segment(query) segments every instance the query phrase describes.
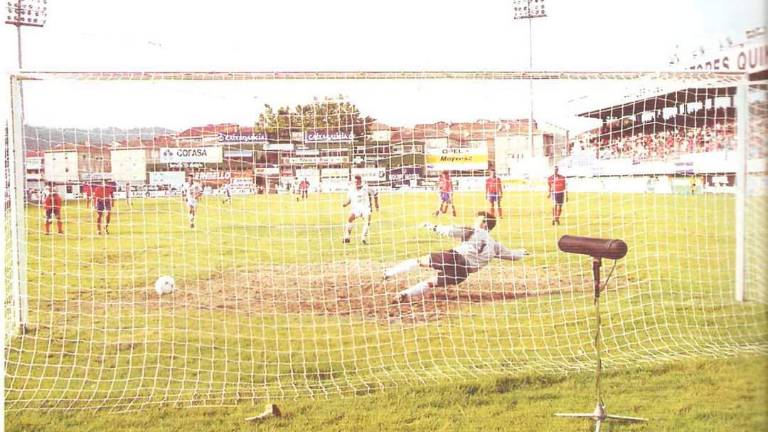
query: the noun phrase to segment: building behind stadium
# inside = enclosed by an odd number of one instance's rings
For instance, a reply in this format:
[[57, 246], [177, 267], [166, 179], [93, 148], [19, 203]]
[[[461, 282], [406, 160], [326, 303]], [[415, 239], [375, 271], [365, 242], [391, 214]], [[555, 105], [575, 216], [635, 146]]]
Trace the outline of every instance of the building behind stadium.
[[58, 187], [69, 199], [80, 196], [84, 185], [104, 179], [117, 183], [119, 197], [128, 188], [136, 195], [151, 197], [177, 194], [190, 176], [212, 191], [229, 182], [234, 193], [275, 193], [292, 190], [300, 181], [306, 179], [312, 191], [331, 192], [345, 190], [354, 176], [359, 175], [370, 185], [389, 188], [429, 186], [444, 169], [466, 184], [477, 183], [494, 167], [506, 176], [514, 176], [518, 165], [536, 158], [540, 167], [548, 167], [566, 146], [565, 132], [556, 128], [542, 130], [533, 125], [534, 157], [528, 144], [528, 120], [479, 121], [475, 122], [420, 124], [410, 127], [394, 127], [380, 123], [367, 124], [363, 134], [356, 133], [350, 128], [289, 130], [272, 133], [234, 124], [221, 124], [193, 127], [174, 135], [160, 135], [153, 138], [116, 141], [104, 146], [81, 144], [60, 144], [42, 152], [27, 154], [28, 190], [41, 190], [43, 182]]

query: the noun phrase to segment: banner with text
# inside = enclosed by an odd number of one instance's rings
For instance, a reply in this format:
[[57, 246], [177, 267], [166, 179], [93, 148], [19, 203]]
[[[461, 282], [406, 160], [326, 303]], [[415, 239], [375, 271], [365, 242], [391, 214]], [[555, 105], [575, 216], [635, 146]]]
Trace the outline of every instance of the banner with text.
[[744, 72], [751, 73], [768, 70], [768, 44], [762, 40], [752, 43], [748, 43], [725, 49], [713, 55], [705, 55], [698, 59], [693, 60], [689, 66], [690, 70], [702, 70], [723, 71]]
[[350, 142], [354, 141], [354, 134], [352, 131], [330, 130], [321, 129], [319, 130], [314, 130], [306, 131], [304, 137], [304, 142], [318, 143], [319, 142]]
[[257, 167], [255, 168], [254, 169], [254, 174], [258, 176], [277, 176], [281, 173], [279, 167]]
[[235, 134], [230, 134], [218, 133], [218, 141], [222, 143], [266, 143], [268, 139], [266, 133], [258, 133], [245, 135]]
[[296, 169], [295, 177], [298, 178], [304, 179], [305, 178], [319, 178], [320, 176], [320, 169], [311, 168], [309, 169]]
[[263, 150], [266, 151], [293, 151], [294, 149], [294, 144], [290, 143], [268, 143], [263, 146]]
[[433, 171], [452, 170], [485, 170], [488, 166], [488, 155], [487, 148], [455, 148], [429, 149], [425, 156], [425, 162], [427, 170]]
[[228, 180], [232, 177], [232, 173], [228, 171], [202, 171], [193, 173], [193, 180], [205, 181], [224, 180]]
[[149, 172], [149, 183], [153, 185], [168, 185], [178, 187], [185, 183], [185, 171], [163, 171], [161, 172]]
[[286, 158], [288, 164], [295, 165], [311, 165], [324, 164], [328, 165], [335, 164], [342, 164], [347, 161], [347, 157], [341, 156], [326, 156], [324, 157], [292, 157]]
[[224, 151], [224, 157], [229, 158], [252, 158], [253, 156], [253, 151], [249, 150], [228, 150]]
[[386, 180], [386, 172], [385, 168], [378, 168], [375, 167], [371, 168], [352, 168], [352, 176], [360, 175], [363, 181], [382, 181]]
[[221, 147], [197, 147], [187, 148], [183, 147], [177, 148], [160, 148], [160, 163], [221, 163], [223, 159], [223, 152]]

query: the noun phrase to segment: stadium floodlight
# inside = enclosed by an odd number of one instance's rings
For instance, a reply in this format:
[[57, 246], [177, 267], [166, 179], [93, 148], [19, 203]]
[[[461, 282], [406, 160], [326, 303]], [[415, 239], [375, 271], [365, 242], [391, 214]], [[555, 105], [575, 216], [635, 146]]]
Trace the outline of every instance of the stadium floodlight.
[[17, 0], [17, 1], [7, 1], [7, 13], [6, 24], [10, 24], [18, 26], [25, 26], [44, 27], [47, 16], [47, 0]]
[[[531, 19], [536, 18], [542, 18], [546, 17], [546, 9], [544, 0], [513, 0], [514, 9], [514, 19], [528, 19], [529, 27], [529, 71], [533, 71], [532, 27]], [[528, 131], [528, 138], [532, 159], [535, 154], [535, 149], [533, 141], [533, 80], [529, 80], [529, 95], [530, 101], [529, 108]]]
[[5, 23], [16, 26], [17, 30], [18, 54], [18, 68], [22, 69], [22, 59], [21, 26], [44, 27], [47, 17], [47, 4], [48, 0], [17, 0], [7, 2], [7, 11]]
[[545, 0], [514, 0], [514, 19], [526, 19], [546, 17]]

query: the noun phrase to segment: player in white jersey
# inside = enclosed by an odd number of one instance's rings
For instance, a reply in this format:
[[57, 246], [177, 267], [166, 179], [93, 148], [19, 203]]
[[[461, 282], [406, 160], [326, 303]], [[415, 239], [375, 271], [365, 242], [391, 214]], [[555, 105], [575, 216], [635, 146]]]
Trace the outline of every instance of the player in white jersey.
[[361, 176], [358, 175], [354, 177], [354, 183], [349, 189], [347, 196], [347, 200], [344, 202], [343, 207], [351, 206], [351, 211], [348, 217], [344, 232], [343, 243], [350, 243], [350, 237], [354, 221], [358, 218], [364, 218], [365, 222], [362, 233], [361, 240], [363, 244], [367, 244], [367, 237], [371, 220], [371, 198], [367, 187], [363, 184]]
[[472, 228], [447, 225], [437, 225], [425, 223], [421, 226], [443, 236], [452, 237], [462, 240], [461, 244], [447, 251], [433, 253], [416, 259], [407, 260], [385, 270], [384, 276], [385, 280], [418, 267], [429, 267], [438, 271], [438, 275], [428, 279], [398, 293], [396, 300], [400, 302], [409, 300], [412, 296], [421, 294], [434, 287], [445, 287], [451, 285], [457, 285], [467, 279], [469, 274], [477, 272], [495, 258], [507, 260], [519, 260], [529, 253], [524, 249], [510, 250], [493, 239], [488, 232], [496, 226], [496, 218], [492, 214], [482, 211], [477, 213], [477, 217]]
[[190, 224], [190, 228], [194, 228], [195, 224], [196, 208], [198, 203], [198, 199], [202, 196], [203, 190], [201, 186], [197, 182], [196, 184], [191, 178], [189, 182], [185, 185], [184, 196], [183, 194], [188, 210], [188, 215]]
[[52, 191], [50, 186], [47, 185], [42, 189], [41, 194], [40, 203], [44, 203], [48, 197], [49, 196], [50, 196]]
[[231, 205], [232, 199], [231, 187], [229, 183], [225, 183], [222, 187], [222, 193], [224, 197], [222, 201], [222, 203], [230, 203]]
[[373, 207], [378, 212], [380, 208], [379, 203], [379, 191], [380, 187], [376, 186], [372, 186], [374, 187], [368, 187], [370, 199], [370, 201]]
[[131, 185], [128, 181], [125, 185], [126, 197], [126, 203], [129, 208], [133, 207], [132, 206], [131, 201]]

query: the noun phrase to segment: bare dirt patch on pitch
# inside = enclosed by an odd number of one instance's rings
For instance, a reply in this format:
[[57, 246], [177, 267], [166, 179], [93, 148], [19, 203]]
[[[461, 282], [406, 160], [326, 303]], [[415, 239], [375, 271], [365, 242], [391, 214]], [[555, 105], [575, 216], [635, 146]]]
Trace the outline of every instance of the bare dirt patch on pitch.
[[421, 322], [434, 320], [450, 314], [465, 311], [467, 306], [513, 301], [533, 297], [550, 296], [590, 288], [583, 278], [564, 280], [549, 273], [546, 268], [534, 268], [521, 265], [497, 267], [492, 266], [470, 276], [468, 280], [460, 285], [437, 289], [406, 302], [398, 303], [394, 301], [397, 292], [433, 275], [434, 271], [427, 269], [411, 272], [405, 277], [385, 282], [382, 277], [384, 265], [369, 261], [353, 261], [346, 263], [262, 266], [252, 271], [240, 270], [230, 271], [208, 279], [181, 283], [175, 293], [160, 297], [150, 290], [147, 299], [150, 307], [191, 308], [201, 310], [215, 310], [247, 315], [276, 315], [294, 313], [390, 322]]

